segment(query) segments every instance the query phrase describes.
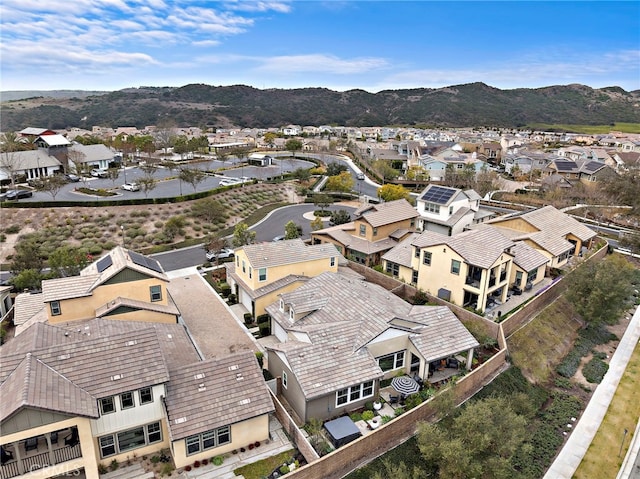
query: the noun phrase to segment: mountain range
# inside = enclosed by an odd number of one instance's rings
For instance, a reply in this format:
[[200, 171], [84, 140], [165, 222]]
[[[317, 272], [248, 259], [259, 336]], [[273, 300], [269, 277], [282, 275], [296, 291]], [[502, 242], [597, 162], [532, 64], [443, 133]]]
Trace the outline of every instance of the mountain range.
[[[258, 89], [247, 86], [214, 86], [203, 84], [191, 84], [180, 87], [139, 87], [110, 92], [64, 91], [2, 92], [0, 128], [4, 131], [16, 131], [29, 126], [57, 129], [71, 127], [90, 128], [95, 125], [111, 127], [134, 126], [141, 128], [150, 125], [166, 124], [221, 128], [273, 128], [290, 124], [305, 125], [380, 126], [463, 127], [523, 127], [534, 124], [571, 124], [598, 125], [618, 123], [640, 123], [640, 90], [628, 92], [616, 86], [598, 89], [576, 84], [527, 89], [500, 90], [480, 82], [434, 89], [426, 88], [382, 91], [371, 93], [358, 89], [340, 92], [322, 88], [278, 89]], [[30, 93], [35, 93], [29, 98], [23, 98]]]

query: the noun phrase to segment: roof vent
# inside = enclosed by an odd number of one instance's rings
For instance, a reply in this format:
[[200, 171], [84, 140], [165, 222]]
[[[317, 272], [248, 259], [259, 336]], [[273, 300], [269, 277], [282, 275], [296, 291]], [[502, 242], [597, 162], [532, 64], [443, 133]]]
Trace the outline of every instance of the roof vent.
[[236, 376], [236, 380], [238, 380], [239, 381], [244, 379], [242, 373], [237, 373]]
[[238, 402], [240, 403], [237, 404], [242, 405], [246, 405], [250, 403], [251, 401], [251, 399], [249, 398], [245, 399], [244, 399]]
[[126, 343], [127, 346], [133, 346], [137, 344], [137, 341], [135, 340], [131, 340]]
[[125, 376], [122, 374], [119, 374], [111, 376], [111, 380], [114, 381], [116, 381], [121, 379]]
[[194, 379], [198, 380], [203, 379], [205, 378], [205, 374], [203, 373], [199, 373], [194, 375]]
[[200, 383], [198, 387], [198, 391], [201, 392], [202, 392], [206, 391], [206, 387], [204, 383]]
[[240, 367], [237, 365], [232, 365], [234, 366], [229, 366], [228, 370], [231, 371], [236, 370]]
[[71, 356], [71, 355], [67, 353], [68, 354], [63, 354], [58, 356], [58, 360], [65, 360], [70, 358]]
[[174, 424], [180, 424], [186, 422], [187, 418], [185, 417], [179, 417], [181, 418], [177, 418], [174, 420]]
[[172, 339], [172, 334], [167, 334], [168, 339]]

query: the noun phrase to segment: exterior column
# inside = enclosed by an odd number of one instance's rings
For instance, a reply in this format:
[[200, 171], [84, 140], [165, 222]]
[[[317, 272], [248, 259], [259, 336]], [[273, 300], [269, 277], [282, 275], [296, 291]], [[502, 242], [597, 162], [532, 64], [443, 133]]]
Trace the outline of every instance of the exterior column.
[[49, 458], [50, 462], [50, 466], [55, 465], [55, 459], [54, 452], [52, 447], [50, 433], [44, 435], [46, 440]]
[[474, 349], [472, 348], [468, 350], [467, 355], [467, 361], [466, 368], [467, 370], [471, 370], [472, 366], [473, 356]]
[[12, 443], [13, 447], [13, 450], [15, 454], [15, 459], [17, 463], [18, 470], [21, 475], [25, 473], [23, 462], [20, 451], [20, 441], [16, 441]]

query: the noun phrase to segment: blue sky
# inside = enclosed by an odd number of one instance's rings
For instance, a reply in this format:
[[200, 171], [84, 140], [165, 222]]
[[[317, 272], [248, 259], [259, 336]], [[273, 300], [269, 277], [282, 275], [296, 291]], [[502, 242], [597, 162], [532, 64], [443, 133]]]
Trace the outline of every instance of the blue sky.
[[528, 88], [579, 83], [594, 87], [619, 86], [628, 91], [640, 89], [640, 1], [525, 2], [515, 1], [484, 2], [378, 1], [236, 1], [220, 2], [193, 0], [2, 0], [0, 6], [1, 90], [65, 89], [110, 90], [142, 86], [180, 86], [194, 82], [212, 85], [249, 85], [260, 89], [322, 87], [340, 91], [357, 88], [372, 92], [389, 89], [434, 88], [480, 81], [500, 89]]

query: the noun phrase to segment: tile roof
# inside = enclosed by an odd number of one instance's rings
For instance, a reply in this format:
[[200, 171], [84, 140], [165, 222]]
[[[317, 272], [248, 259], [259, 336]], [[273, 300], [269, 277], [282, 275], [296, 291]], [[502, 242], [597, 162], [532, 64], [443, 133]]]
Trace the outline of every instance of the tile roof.
[[20, 293], [15, 297], [14, 306], [14, 324], [17, 326], [25, 323], [38, 314], [43, 314], [45, 319], [49, 318], [44, 308], [43, 295], [42, 293]]
[[42, 281], [43, 301], [45, 302], [90, 296], [94, 285], [99, 277], [99, 275], [87, 275], [83, 276], [76, 276], [57, 278]]
[[491, 224], [498, 224], [502, 221], [518, 216], [539, 230], [547, 232], [551, 234], [564, 237], [570, 233], [584, 242], [596, 236], [595, 232], [572, 217], [564, 213], [550, 205], [535, 210], [526, 212], [523, 214], [506, 216], [498, 218], [489, 222]]
[[[280, 295], [285, 303], [293, 305], [294, 314], [307, 313], [301, 318], [291, 322], [288, 313], [280, 311], [278, 302], [268, 306], [267, 310], [274, 320], [288, 330], [295, 331], [300, 339], [305, 335], [310, 341], [289, 341], [268, 347], [285, 357], [306, 397], [310, 398], [326, 394], [351, 385], [382, 377], [383, 373], [366, 347], [368, 343], [387, 330], [392, 329], [404, 331], [410, 339], [415, 335], [426, 335], [419, 351], [430, 355], [436, 352], [444, 356], [466, 350], [470, 344], [477, 344], [471, 335], [446, 307], [413, 306], [378, 285], [336, 273], [323, 273], [294, 291]], [[439, 331], [445, 331], [454, 338], [446, 341], [431, 337], [429, 322], [435, 324], [434, 316], [446, 317], [448, 322]]]
[[412, 233], [412, 234], [382, 256], [382, 259], [394, 263], [410, 268], [413, 256], [414, 256], [414, 248], [411, 243], [421, 234], [419, 233]]
[[96, 309], [95, 313], [96, 317], [102, 317], [115, 310], [120, 307], [126, 307], [137, 310], [157, 312], [174, 315], [177, 317], [180, 313], [177, 307], [169, 297], [169, 304], [165, 305], [157, 302], [149, 302], [120, 297], [114, 299]]
[[439, 245], [447, 245], [455, 251], [467, 262], [471, 264], [485, 269], [491, 267], [501, 255], [514, 245], [513, 241], [503, 235], [497, 230], [493, 228], [483, 228], [466, 231], [452, 236], [447, 236], [434, 232], [426, 231], [413, 241], [412, 245], [421, 248], [429, 247]]
[[175, 440], [272, 412], [274, 408], [271, 398], [256, 359], [255, 354], [249, 351], [226, 356], [222, 358], [210, 359], [182, 367], [172, 372], [172, 377], [167, 389], [166, 403], [168, 415], [168, 422], [172, 440]]
[[240, 276], [235, 273], [235, 265], [232, 263], [226, 263], [227, 267], [227, 274], [233, 278], [235, 282], [239, 284], [245, 293], [249, 295], [250, 298], [257, 299], [280, 289], [291, 284], [308, 281], [310, 278], [306, 276], [298, 275], [289, 275], [266, 285], [255, 290], [252, 290]]
[[362, 218], [374, 227], [378, 227], [418, 217], [417, 211], [405, 198], [393, 201], [377, 204], [370, 204], [360, 208], [354, 212], [354, 219], [358, 219]]
[[[131, 269], [147, 276], [154, 277], [168, 282], [168, 278], [159, 262], [154, 259], [124, 248], [120, 246], [116, 246], [104, 256], [90, 264], [80, 272], [80, 276], [87, 276], [98, 275], [98, 276], [92, 289], [103, 283], [121, 271], [126, 268]], [[100, 272], [100, 266], [108, 256], [112, 263]], [[140, 263], [139, 259], [143, 260], [145, 264]]]
[[294, 239], [276, 242], [269, 242], [247, 245], [241, 248], [245, 253], [251, 265], [254, 269], [316, 260], [326, 258], [337, 257], [339, 262], [345, 260], [333, 244], [306, 245], [301, 239]]
[[547, 263], [549, 259], [536, 250], [525, 243], [518, 240], [511, 249], [512, 254], [514, 254], [514, 258], [513, 262], [523, 270], [529, 272]]
[[353, 250], [364, 253], [368, 255], [388, 250], [395, 246], [397, 243], [394, 239], [387, 238], [374, 242], [369, 241], [364, 238], [350, 234], [348, 231], [352, 230], [353, 223], [346, 223], [348, 224], [339, 225], [314, 232], [313, 235], [325, 235], [333, 239], [347, 248]]

